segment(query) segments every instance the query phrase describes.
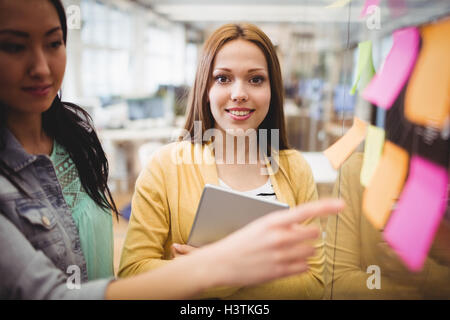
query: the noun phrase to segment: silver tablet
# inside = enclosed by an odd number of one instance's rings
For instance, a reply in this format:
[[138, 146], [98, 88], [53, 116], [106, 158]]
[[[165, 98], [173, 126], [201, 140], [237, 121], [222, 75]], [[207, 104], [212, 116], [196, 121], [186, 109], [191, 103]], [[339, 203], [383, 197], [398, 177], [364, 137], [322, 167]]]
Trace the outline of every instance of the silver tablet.
[[188, 244], [192, 246], [197, 247], [216, 241], [241, 228], [250, 222], [262, 216], [274, 211], [290, 208], [287, 204], [267, 200], [241, 194], [233, 191], [229, 191], [214, 185], [207, 185], [204, 188], [197, 210], [195, 219], [188, 240]]

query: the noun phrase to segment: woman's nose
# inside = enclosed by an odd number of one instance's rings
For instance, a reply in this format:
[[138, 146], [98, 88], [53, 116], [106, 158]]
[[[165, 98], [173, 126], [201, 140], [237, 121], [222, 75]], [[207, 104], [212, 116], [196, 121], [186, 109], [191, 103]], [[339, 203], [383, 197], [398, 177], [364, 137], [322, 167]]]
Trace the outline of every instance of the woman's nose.
[[33, 50], [33, 51], [30, 58], [29, 71], [29, 75], [34, 78], [41, 78], [47, 76], [51, 73], [49, 63], [45, 53], [43, 50]]
[[248, 95], [245, 86], [241, 81], [236, 81], [232, 88], [231, 97], [231, 98], [233, 102], [243, 102], [248, 100]]

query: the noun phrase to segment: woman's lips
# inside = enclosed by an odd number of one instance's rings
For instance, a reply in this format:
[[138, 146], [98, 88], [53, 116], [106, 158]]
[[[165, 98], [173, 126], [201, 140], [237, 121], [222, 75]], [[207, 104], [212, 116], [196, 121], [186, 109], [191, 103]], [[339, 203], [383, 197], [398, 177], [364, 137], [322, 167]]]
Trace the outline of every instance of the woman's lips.
[[229, 108], [231, 109], [226, 109], [226, 111], [232, 119], [240, 121], [242, 121], [246, 120], [251, 117], [252, 114], [255, 110], [243, 108]]
[[53, 85], [44, 85], [42, 86], [36, 86], [24, 87], [23, 90], [28, 93], [34, 96], [40, 97], [48, 95], [50, 93], [52, 86]]

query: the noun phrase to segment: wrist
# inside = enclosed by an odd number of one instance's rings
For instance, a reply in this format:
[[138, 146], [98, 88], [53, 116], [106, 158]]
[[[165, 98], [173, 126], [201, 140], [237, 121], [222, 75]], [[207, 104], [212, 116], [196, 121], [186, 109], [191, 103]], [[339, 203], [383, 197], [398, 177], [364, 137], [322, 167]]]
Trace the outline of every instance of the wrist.
[[195, 263], [191, 264], [195, 274], [196, 283], [200, 285], [200, 289], [202, 292], [208, 289], [216, 287], [221, 286], [225, 283], [224, 274], [221, 270], [221, 264], [218, 260], [217, 253], [215, 250], [205, 250], [205, 248], [201, 248], [196, 251], [190, 256]]

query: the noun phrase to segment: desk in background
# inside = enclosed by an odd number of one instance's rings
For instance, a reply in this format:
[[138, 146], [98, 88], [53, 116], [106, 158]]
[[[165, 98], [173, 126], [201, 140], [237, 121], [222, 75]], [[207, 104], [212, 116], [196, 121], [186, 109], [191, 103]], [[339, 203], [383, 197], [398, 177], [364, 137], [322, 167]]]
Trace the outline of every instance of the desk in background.
[[128, 193], [133, 191], [135, 182], [150, 153], [159, 147], [174, 140], [181, 131], [179, 127], [172, 127], [164, 126], [164, 127], [125, 129], [103, 129], [98, 131], [99, 138], [103, 146], [110, 165], [110, 186], [113, 192]]

